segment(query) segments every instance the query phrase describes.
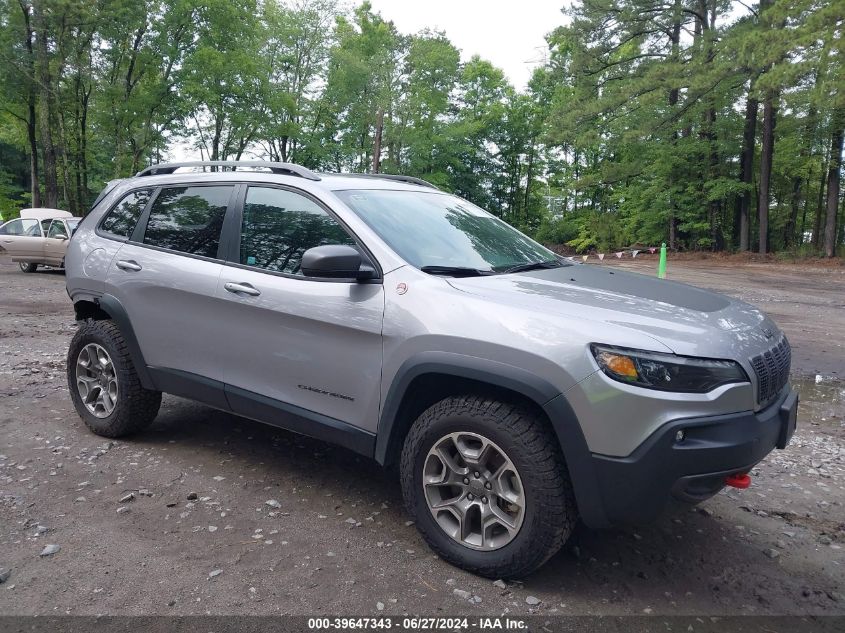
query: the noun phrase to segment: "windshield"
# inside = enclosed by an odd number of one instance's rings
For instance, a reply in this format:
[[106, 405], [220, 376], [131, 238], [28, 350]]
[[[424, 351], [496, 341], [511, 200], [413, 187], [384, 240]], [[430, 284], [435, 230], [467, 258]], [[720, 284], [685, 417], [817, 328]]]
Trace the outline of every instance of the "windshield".
[[393, 249], [410, 264], [427, 272], [450, 273], [449, 269], [466, 269], [478, 273], [502, 272], [532, 264], [563, 265], [554, 253], [525, 236], [498, 218], [464, 200], [448, 194], [433, 192], [378, 190], [350, 190], [334, 192], [352, 209]]

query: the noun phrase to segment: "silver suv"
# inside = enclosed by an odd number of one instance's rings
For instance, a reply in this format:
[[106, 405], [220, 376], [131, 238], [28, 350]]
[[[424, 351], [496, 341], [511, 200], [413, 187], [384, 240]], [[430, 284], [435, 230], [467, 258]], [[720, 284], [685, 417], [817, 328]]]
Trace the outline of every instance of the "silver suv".
[[68, 352], [68, 381], [74, 405], [85, 423], [97, 434], [115, 438], [142, 430], [155, 419], [164, 392], [340, 445], [398, 469], [407, 508], [427, 542], [445, 560], [488, 577], [516, 577], [534, 571], [566, 542], [578, 518], [593, 528], [653, 519], [673, 499], [696, 503], [728, 486], [747, 487], [749, 471], [775, 447], [784, 449], [796, 426], [797, 394], [789, 387], [790, 347], [780, 329], [754, 306], [674, 282], [564, 260], [473, 204], [408, 176], [318, 174], [291, 163], [215, 163], [160, 164], [109, 186], [72, 238], [66, 256], [67, 288], [80, 324]]

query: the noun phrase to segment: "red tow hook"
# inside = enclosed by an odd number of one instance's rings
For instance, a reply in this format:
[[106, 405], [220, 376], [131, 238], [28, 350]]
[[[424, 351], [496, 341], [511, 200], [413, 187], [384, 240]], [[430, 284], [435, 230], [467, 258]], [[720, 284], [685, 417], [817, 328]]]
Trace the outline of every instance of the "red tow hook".
[[725, 480], [726, 485], [736, 488], [741, 489], [746, 489], [750, 487], [751, 483], [751, 477], [746, 473], [741, 473], [727, 476]]

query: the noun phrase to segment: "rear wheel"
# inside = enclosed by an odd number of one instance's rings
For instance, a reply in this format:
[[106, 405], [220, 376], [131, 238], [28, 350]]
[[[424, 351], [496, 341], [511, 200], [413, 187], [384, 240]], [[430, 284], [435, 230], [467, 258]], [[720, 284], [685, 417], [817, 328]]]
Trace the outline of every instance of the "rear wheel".
[[445, 399], [426, 410], [414, 423], [406, 439], [400, 465], [403, 494], [407, 508], [414, 517], [418, 528], [431, 547], [445, 560], [481, 575], [498, 578], [523, 576], [538, 568], [559, 549], [569, 536], [577, 520], [577, 511], [566, 468], [555, 436], [549, 431], [541, 414], [524, 407], [479, 396], [468, 395]]
[[158, 412], [161, 401], [161, 392], [143, 389], [122, 335], [114, 322], [106, 320], [96, 321], [88, 320], [81, 325], [72, 339], [68, 353], [67, 364], [68, 385], [75, 408], [87, 426], [96, 434], [113, 438], [128, 435], [142, 430], [151, 424]]
[[32, 273], [36, 271], [38, 267], [38, 264], [32, 263], [23, 262], [19, 262], [19, 266], [22, 272], [27, 273]]

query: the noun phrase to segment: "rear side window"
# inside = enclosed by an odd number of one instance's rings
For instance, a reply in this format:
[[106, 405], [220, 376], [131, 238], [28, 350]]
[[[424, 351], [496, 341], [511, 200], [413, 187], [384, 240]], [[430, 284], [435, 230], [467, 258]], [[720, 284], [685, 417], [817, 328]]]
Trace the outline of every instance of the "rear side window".
[[139, 218], [149, 201], [153, 190], [139, 190], [127, 194], [107, 215], [100, 227], [101, 230], [115, 236], [128, 239], [131, 235]]
[[265, 269], [270, 271], [301, 275], [300, 264], [303, 253], [308, 249], [316, 246], [340, 244], [355, 246], [355, 242], [337, 221], [312, 200], [296, 193], [279, 189], [259, 187], [249, 187], [244, 206], [240, 248], [240, 263]]
[[22, 235], [26, 236], [35, 237], [43, 237], [43, 232], [40, 223], [36, 220], [23, 219], [23, 225], [24, 229]]
[[205, 257], [216, 258], [224, 219], [229, 200], [233, 190], [233, 186], [194, 186], [162, 189], [153, 203], [143, 239], [145, 244]]
[[9, 222], [0, 229], [0, 234], [6, 235], [23, 236], [40, 237], [41, 234], [39, 221], [34, 219], [18, 219]]
[[3, 225], [0, 229], [0, 235], [21, 235], [23, 231], [23, 222], [20, 220], [12, 220]]

